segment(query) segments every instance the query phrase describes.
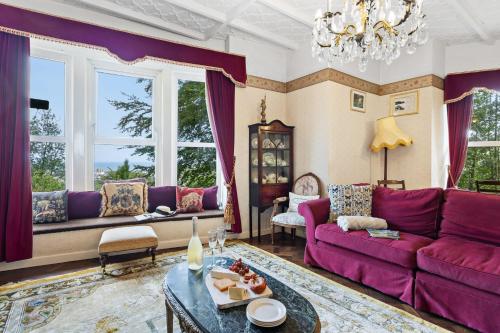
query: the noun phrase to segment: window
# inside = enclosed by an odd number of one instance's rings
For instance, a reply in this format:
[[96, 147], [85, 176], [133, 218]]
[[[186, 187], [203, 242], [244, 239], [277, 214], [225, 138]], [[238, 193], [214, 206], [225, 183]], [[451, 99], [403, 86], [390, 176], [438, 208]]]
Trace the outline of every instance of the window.
[[30, 109], [30, 139], [32, 183], [32, 191], [49, 191], [66, 189], [66, 156], [65, 105], [66, 101], [65, 94], [66, 85], [65, 81], [65, 62], [50, 60], [44, 58], [30, 57], [30, 97], [35, 99], [46, 100], [50, 103], [48, 110], [40, 109]]
[[190, 79], [178, 79], [177, 82], [177, 184], [190, 187], [208, 187], [217, 184], [217, 164], [216, 151], [209, 120], [208, 115], [205, 97], [205, 83], [202, 81], [198, 81]]
[[473, 115], [469, 137], [469, 143], [466, 162], [459, 184], [459, 188], [465, 188], [476, 191], [475, 180], [496, 180], [500, 179], [500, 94], [482, 90], [475, 93], [473, 102], [474, 104]]
[[153, 91], [154, 79], [141, 76], [132, 76], [97, 69], [96, 74], [96, 100], [94, 154], [94, 188], [99, 190], [105, 180], [115, 180], [137, 178], [145, 178], [152, 187], [155, 183], [155, 153], [156, 145], [153, 135]]
[[[49, 191], [67, 189], [78, 191], [99, 190], [105, 180], [116, 180], [136, 178], [145, 178], [150, 186], [179, 185], [194, 187], [207, 187], [219, 184], [222, 179], [209, 121], [205, 99], [204, 70], [148, 60], [131, 65], [121, 63], [104, 52], [45, 41], [33, 40], [31, 51], [31, 98], [49, 100], [49, 110], [31, 109], [31, 151], [33, 191]], [[225, 195], [223, 188], [219, 195]]]

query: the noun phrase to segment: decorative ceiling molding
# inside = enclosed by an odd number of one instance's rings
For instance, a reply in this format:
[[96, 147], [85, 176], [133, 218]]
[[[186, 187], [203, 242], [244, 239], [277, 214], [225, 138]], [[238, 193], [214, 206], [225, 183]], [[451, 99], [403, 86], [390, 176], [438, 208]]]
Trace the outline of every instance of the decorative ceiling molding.
[[116, 15], [126, 19], [144, 24], [154, 27], [198, 40], [204, 40], [205, 36], [204, 33], [178, 25], [159, 18], [150, 16], [114, 3], [107, 1], [80, 0], [81, 3], [95, 9], [114, 13]]
[[444, 80], [433, 74], [426, 75], [382, 85], [379, 85], [344, 73], [333, 69], [324, 69], [288, 82], [282, 82], [260, 77], [248, 75], [247, 86], [262, 89], [283, 93], [289, 93], [298, 90], [320, 83], [327, 81], [331, 81], [346, 86], [377, 95], [382, 96], [431, 86], [443, 90], [444, 88]]
[[489, 43], [493, 43], [494, 39], [490, 35], [483, 27], [481, 23], [477, 21], [477, 19], [471, 14], [469, 9], [467, 5], [461, 0], [445, 0], [448, 4], [465, 22], [469, 27], [473, 29], [476, 34], [480, 37], [482, 41]]

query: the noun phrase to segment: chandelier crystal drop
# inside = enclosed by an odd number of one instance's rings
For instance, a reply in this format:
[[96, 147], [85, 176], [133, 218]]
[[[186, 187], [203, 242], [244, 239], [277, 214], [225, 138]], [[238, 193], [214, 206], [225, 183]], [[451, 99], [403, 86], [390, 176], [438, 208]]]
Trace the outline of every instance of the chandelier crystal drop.
[[400, 56], [401, 48], [406, 48], [407, 54], [413, 54], [418, 46], [426, 43], [428, 39], [428, 32], [426, 28], [425, 16], [422, 11], [423, 0], [345, 0], [342, 11], [332, 11], [330, 1], [327, 0], [327, 11], [318, 10], [314, 23], [312, 45], [312, 54], [332, 67], [334, 63], [343, 64], [350, 63], [359, 57], [359, 70], [363, 72], [367, 69], [368, 59], [383, 60], [389, 65]]

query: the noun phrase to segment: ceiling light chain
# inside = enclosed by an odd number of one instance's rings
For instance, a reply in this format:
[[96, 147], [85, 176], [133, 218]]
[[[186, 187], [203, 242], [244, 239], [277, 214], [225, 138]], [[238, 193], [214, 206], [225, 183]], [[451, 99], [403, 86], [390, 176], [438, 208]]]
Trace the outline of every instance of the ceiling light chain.
[[343, 11], [331, 11], [330, 0], [327, 0], [327, 9], [324, 13], [319, 9], [316, 15], [313, 30], [312, 50], [313, 56], [327, 62], [330, 67], [335, 63], [346, 64], [359, 57], [359, 68], [362, 72], [366, 71], [368, 59], [383, 60], [389, 65], [394, 60], [400, 56], [400, 49], [406, 47], [407, 54], [413, 54], [416, 50], [417, 45], [424, 45], [428, 39], [428, 33], [425, 21], [425, 16], [422, 11], [423, 0], [345, 0]]

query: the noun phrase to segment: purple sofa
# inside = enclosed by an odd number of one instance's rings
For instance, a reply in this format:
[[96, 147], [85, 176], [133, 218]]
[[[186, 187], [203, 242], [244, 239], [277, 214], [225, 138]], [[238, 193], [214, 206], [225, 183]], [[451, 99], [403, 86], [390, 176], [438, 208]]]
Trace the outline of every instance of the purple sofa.
[[330, 204], [329, 199], [321, 199], [307, 202], [299, 205], [299, 212], [305, 217], [307, 242], [304, 259], [305, 263], [323, 268], [376, 289], [424, 311], [431, 312], [484, 332], [500, 332], [500, 244], [500, 196], [456, 190], [428, 189], [400, 191], [379, 187], [374, 190], [372, 202], [372, 215], [386, 219], [391, 229], [400, 230], [400, 240], [370, 238], [365, 230], [344, 232], [335, 224], [327, 223]]

